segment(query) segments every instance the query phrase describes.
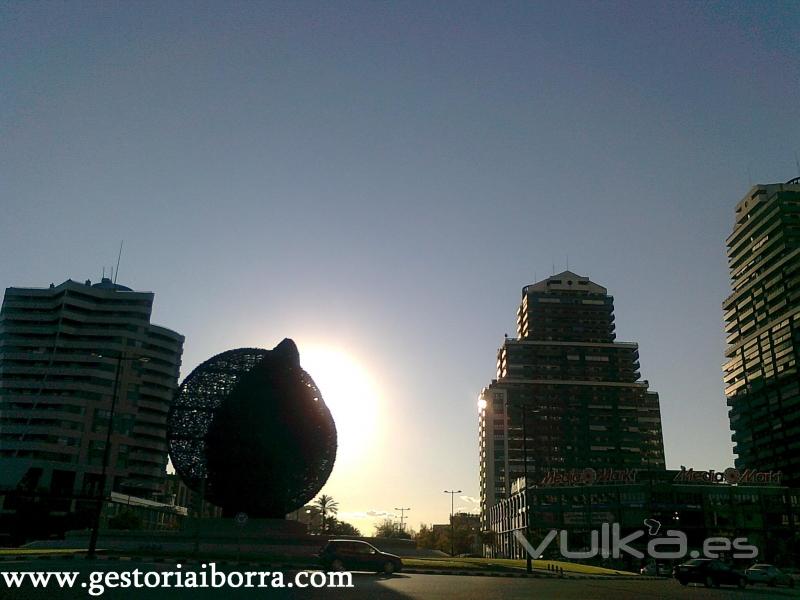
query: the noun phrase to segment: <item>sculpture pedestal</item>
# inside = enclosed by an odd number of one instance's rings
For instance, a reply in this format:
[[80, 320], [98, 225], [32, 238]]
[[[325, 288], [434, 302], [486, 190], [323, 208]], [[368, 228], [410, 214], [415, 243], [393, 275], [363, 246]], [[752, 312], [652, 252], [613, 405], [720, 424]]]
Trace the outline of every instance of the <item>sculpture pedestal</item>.
[[282, 519], [248, 519], [243, 522], [238, 522], [234, 519], [224, 518], [184, 518], [181, 523], [181, 532], [185, 535], [196, 536], [206, 541], [210, 542], [215, 539], [228, 539], [232, 538], [247, 539], [253, 538], [266, 539], [276, 539], [290, 537], [304, 536], [308, 533], [306, 525], [297, 521]]

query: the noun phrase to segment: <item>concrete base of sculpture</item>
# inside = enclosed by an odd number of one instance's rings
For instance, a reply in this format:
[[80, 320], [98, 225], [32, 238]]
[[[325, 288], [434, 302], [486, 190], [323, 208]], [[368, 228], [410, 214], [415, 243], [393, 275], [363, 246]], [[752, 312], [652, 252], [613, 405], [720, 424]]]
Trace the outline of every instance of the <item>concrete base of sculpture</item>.
[[[181, 530], [153, 531], [149, 530], [129, 531], [101, 529], [99, 533], [98, 552], [110, 555], [140, 555], [168, 553], [177, 556], [190, 557], [194, 555], [219, 556], [232, 556], [256, 558], [269, 557], [275, 558], [314, 557], [330, 538], [341, 536], [307, 535], [305, 525], [296, 521], [277, 519], [249, 519], [242, 524], [230, 519], [187, 519], [183, 521]], [[67, 532], [64, 540], [49, 540], [27, 544], [28, 548], [66, 548], [75, 549], [88, 547], [89, 530]], [[383, 551], [407, 556], [416, 554], [416, 543], [412, 540], [361, 537], [357, 539], [368, 541]]]
[[304, 536], [308, 533], [306, 525], [297, 521], [282, 519], [215, 519], [186, 518], [181, 521], [180, 533], [197, 536], [205, 540], [217, 538], [229, 538], [233, 537], [244, 539], [254, 538], [291, 537]]

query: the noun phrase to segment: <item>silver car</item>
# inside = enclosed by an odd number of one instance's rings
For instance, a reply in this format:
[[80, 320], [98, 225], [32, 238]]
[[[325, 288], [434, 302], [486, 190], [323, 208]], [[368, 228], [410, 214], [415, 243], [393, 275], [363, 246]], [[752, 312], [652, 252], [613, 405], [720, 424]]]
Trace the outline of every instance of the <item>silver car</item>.
[[650, 562], [640, 568], [640, 574], [648, 576], [660, 576], [669, 577], [672, 572], [672, 568], [665, 564], [661, 564], [654, 562]]

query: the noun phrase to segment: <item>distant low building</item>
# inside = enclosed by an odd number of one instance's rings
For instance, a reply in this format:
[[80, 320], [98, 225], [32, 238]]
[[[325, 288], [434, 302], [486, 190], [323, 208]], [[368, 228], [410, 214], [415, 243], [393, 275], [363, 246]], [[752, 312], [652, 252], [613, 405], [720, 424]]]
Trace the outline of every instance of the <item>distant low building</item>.
[[[455, 538], [454, 549], [457, 554], [469, 553], [470, 554], [479, 554], [482, 552], [480, 540], [481, 524], [481, 518], [479, 514], [464, 512], [458, 512], [451, 516], [449, 524], [432, 524], [431, 529], [435, 537], [449, 540], [452, 532], [455, 531]], [[443, 549], [450, 550], [442, 546]]]
[[[588, 469], [556, 470], [544, 474], [540, 480], [531, 480], [526, 500], [524, 479], [516, 481], [510, 496], [490, 507], [486, 524], [493, 533], [493, 543], [485, 546], [486, 555], [495, 557], [522, 558], [526, 556], [524, 546], [515, 538], [515, 532], [525, 534], [528, 515], [531, 519], [531, 543], [535, 548], [552, 530], [568, 532], [569, 549], [578, 550], [589, 548], [592, 531], [599, 532], [604, 525], [619, 524], [622, 537], [641, 531], [646, 532], [630, 543], [633, 548], [643, 552], [651, 537], [647, 523], [658, 527], [654, 530], [664, 536], [670, 529], [682, 531], [687, 537], [687, 552], [702, 552], [704, 540], [713, 537], [744, 538], [759, 549], [758, 561], [794, 564], [800, 545], [800, 490], [783, 485], [780, 473], [731, 469], [721, 472], [691, 469], [674, 470]], [[557, 559], [561, 557], [558, 538], [543, 551], [545, 558]], [[628, 567], [639, 566], [635, 560], [627, 558]]]
[[112, 491], [104, 506], [101, 527], [105, 529], [128, 529], [119, 521], [124, 517], [123, 522], [135, 523], [135, 529], [150, 530], [174, 530], [179, 528], [182, 519], [188, 516], [188, 508], [170, 503], [154, 501]]
[[286, 519], [289, 520], [297, 521], [305, 525], [310, 533], [315, 533], [320, 531], [322, 522], [320, 509], [316, 506], [312, 505], [306, 505], [286, 515]]
[[167, 495], [172, 498], [175, 505], [186, 509], [186, 515], [190, 517], [215, 518], [222, 518], [222, 509], [205, 500], [200, 493], [192, 490], [183, 482], [177, 474], [173, 473], [167, 476]]
[[464, 512], [456, 512], [451, 518], [453, 525], [457, 528], [464, 528], [476, 532], [480, 531], [480, 527], [481, 523], [479, 514]]

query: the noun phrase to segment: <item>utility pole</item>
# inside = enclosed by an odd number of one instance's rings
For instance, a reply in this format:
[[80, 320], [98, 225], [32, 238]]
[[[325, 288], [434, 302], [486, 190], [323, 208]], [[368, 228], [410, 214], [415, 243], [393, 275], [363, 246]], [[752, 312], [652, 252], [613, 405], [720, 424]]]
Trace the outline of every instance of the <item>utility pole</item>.
[[[107, 473], [109, 465], [112, 433], [114, 419], [119, 392], [119, 385], [123, 361], [129, 361], [136, 360], [140, 362], [148, 362], [149, 358], [139, 355], [132, 355], [121, 352], [116, 356], [117, 361], [111, 399], [100, 478], [98, 486], [98, 493], [86, 559], [96, 559], [96, 550], [103, 506], [106, 500], [106, 491]], [[104, 358], [98, 354], [98, 358]]]
[[454, 495], [463, 492], [460, 490], [454, 490], [450, 491], [446, 490], [443, 492], [451, 495], [451, 511], [450, 515], [451, 533], [451, 556], [455, 555], [454, 554]]
[[400, 520], [400, 532], [402, 532], [404, 527], [404, 513], [411, 510], [411, 508], [399, 508], [395, 507], [395, 510], [400, 511], [401, 515]]

